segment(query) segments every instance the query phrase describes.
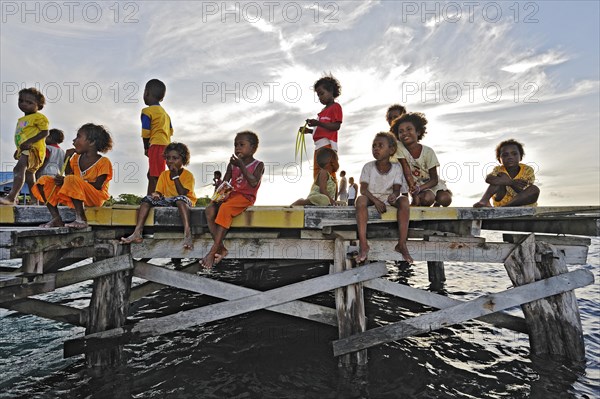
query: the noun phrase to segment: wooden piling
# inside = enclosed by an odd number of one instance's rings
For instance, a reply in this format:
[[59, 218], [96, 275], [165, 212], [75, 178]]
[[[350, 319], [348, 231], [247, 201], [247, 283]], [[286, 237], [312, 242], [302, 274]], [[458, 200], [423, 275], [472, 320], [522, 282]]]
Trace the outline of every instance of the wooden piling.
[[[553, 358], [566, 359], [574, 363], [585, 362], [585, 352], [582, 327], [576, 298], [573, 291], [568, 291], [563, 293], [521, 305], [529, 331], [531, 354], [539, 358]], [[522, 240], [506, 260], [504, 264], [510, 278], [514, 286], [518, 286], [559, 275], [568, 272], [563, 254], [551, 245], [543, 242], [536, 242], [535, 237], [532, 233]]]

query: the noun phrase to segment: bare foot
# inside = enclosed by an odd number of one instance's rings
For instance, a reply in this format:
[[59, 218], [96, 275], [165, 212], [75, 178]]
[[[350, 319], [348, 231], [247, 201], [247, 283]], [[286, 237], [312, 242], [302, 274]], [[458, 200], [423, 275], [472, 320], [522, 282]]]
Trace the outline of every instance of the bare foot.
[[191, 235], [186, 235], [184, 236], [183, 245], [183, 249], [186, 250], [191, 250], [194, 248], [193, 239]]
[[66, 224], [63, 226], [71, 228], [80, 229], [86, 228], [88, 227], [88, 223], [84, 221], [75, 221]]
[[362, 245], [360, 248], [359, 253], [356, 259], [357, 263], [362, 264], [360, 263], [364, 263], [367, 260], [370, 247], [367, 245], [363, 247]]
[[64, 222], [60, 219], [59, 218], [55, 218], [50, 221], [46, 223], [39, 225], [39, 227], [45, 228], [62, 227], [64, 226]]
[[14, 200], [12, 201], [9, 200], [5, 198], [0, 197], [0, 205], [14, 205], [16, 204]]
[[413, 259], [410, 255], [407, 247], [406, 244], [402, 244], [402, 246], [399, 242], [395, 247], [394, 250], [397, 252], [401, 253], [405, 261], [411, 264], [415, 262], [414, 261]]
[[215, 253], [210, 252], [200, 261], [200, 265], [205, 269], [211, 269], [215, 261], [216, 255]]
[[228, 251], [225, 246], [221, 246], [221, 247], [215, 255], [215, 260], [214, 264], [216, 264], [220, 263], [220, 261], [228, 255]]
[[143, 239], [141, 235], [134, 232], [133, 234], [127, 237], [122, 237], [120, 240], [121, 243], [126, 244], [135, 243], [139, 243], [143, 242]]
[[473, 207], [477, 208], [486, 207], [491, 207], [491, 206], [488, 200], [487, 202], [485, 201], [481, 200], [474, 204], [473, 203]]

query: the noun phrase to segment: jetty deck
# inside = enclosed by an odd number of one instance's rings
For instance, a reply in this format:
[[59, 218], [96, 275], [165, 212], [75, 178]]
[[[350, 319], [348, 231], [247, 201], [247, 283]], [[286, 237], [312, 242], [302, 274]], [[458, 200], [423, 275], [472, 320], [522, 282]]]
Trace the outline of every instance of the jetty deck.
[[[155, 208], [147, 219], [144, 242], [122, 245], [119, 238], [130, 233], [135, 225], [137, 207], [119, 206], [85, 209], [91, 227], [79, 230], [64, 228], [40, 228], [36, 226], [49, 220], [47, 208], [39, 206], [0, 207], [0, 259], [23, 258], [19, 268], [0, 268], [0, 307], [86, 327], [85, 336], [65, 342], [65, 357], [85, 353], [89, 366], [104, 366], [118, 364], [121, 345], [130, 341], [189, 327], [261, 309], [279, 312], [338, 327], [341, 338], [333, 343], [333, 353], [344, 364], [366, 364], [366, 348], [473, 319], [530, 334], [535, 354], [556, 354], [581, 360], [584, 350], [577, 306], [573, 290], [593, 282], [592, 274], [584, 270], [569, 271], [566, 264], [586, 264], [590, 236], [599, 236], [600, 207], [438, 208], [411, 207], [408, 247], [415, 261], [427, 261], [429, 278], [434, 286], [445, 282], [444, 261], [503, 263], [515, 288], [463, 302], [430, 292], [390, 283], [382, 277], [387, 273], [386, 261], [401, 261], [401, 255], [393, 250], [397, 240], [395, 209], [382, 215], [370, 209], [368, 231], [370, 263], [357, 267], [352, 256], [357, 252], [355, 210], [351, 207], [252, 207], [236, 218], [225, 241], [230, 258], [243, 260], [251, 267], [299, 267], [311, 261], [331, 261], [330, 274], [264, 292], [260, 292], [197, 275], [198, 264], [177, 271], [146, 263], [149, 258], [203, 258], [212, 244], [202, 207], [192, 209], [194, 250], [183, 250], [181, 222], [176, 208]], [[166, 285], [227, 300], [224, 302], [132, 324], [127, 319], [129, 304]], [[381, 291], [441, 310], [367, 331], [364, 310], [363, 287]], [[90, 279], [95, 281], [89, 308], [79, 309], [30, 297]], [[336, 292], [336, 309], [300, 301], [304, 297], [331, 290]], [[488, 242], [481, 234], [482, 229], [505, 231], [502, 242]], [[502, 310], [522, 304], [526, 319], [505, 314]], [[559, 314], [548, 315], [542, 301], [556, 301], [560, 304], [550, 308]], [[75, 218], [72, 209], [60, 208], [61, 215], [66, 222]], [[147, 280], [146, 284], [131, 289], [132, 275]], [[61, 270], [91, 257], [93, 262]]]

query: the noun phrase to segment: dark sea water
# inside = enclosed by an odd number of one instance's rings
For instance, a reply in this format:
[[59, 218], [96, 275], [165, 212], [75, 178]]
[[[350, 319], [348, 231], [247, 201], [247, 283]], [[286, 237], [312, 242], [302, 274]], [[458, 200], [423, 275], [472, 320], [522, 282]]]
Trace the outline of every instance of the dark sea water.
[[[355, 398], [600, 398], [600, 239], [594, 238], [591, 244], [587, 265], [570, 266], [571, 271], [582, 267], [593, 272], [597, 283], [576, 291], [585, 335], [587, 363], [581, 367], [531, 359], [527, 336], [476, 322], [469, 322], [424, 335], [370, 348], [368, 366], [350, 375], [339, 367], [332, 353], [331, 342], [337, 338], [337, 329], [328, 326], [266, 311], [260, 311], [125, 345], [126, 363], [121, 367], [102, 372], [86, 369], [83, 356], [62, 359], [62, 345], [65, 340], [83, 336], [82, 328], [0, 309], [0, 398]], [[508, 289], [511, 285], [502, 264], [464, 263], [447, 262], [444, 293], [455, 299], [468, 300], [483, 294]], [[210, 274], [211, 278], [239, 283], [252, 288], [264, 290], [327, 273], [328, 264], [278, 269], [246, 270], [240, 262], [224, 262]], [[217, 302], [212, 298], [175, 289], [164, 289], [136, 302], [130, 314], [131, 319], [156, 317]], [[365, 290], [366, 310], [369, 328], [387, 324], [431, 310], [379, 292]], [[400, 269], [392, 263], [388, 264], [388, 280], [428, 290], [426, 262], [419, 262], [407, 269]], [[86, 306], [91, 294], [91, 282], [85, 282], [38, 297], [78, 308]], [[307, 298], [311, 302], [334, 307], [333, 293]], [[499, 233], [485, 233], [489, 241], [499, 241]], [[510, 313], [522, 315], [520, 308], [515, 308]]]

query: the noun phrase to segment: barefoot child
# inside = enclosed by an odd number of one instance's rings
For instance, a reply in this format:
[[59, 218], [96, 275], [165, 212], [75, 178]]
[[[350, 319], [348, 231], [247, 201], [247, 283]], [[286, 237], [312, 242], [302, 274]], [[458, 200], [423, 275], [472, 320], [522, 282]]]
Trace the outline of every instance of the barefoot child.
[[[325, 106], [318, 114], [318, 119], [307, 119], [306, 121], [309, 127], [316, 127], [313, 133], [313, 129], [305, 129], [305, 133], [312, 133], [315, 145], [314, 160], [314, 170], [313, 177], [316, 179], [319, 173], [319, 167], [316, 156], [318, 150], [322, 148], [332, 148], [337, 154], [338, 148], [338, 131], [341, 125], [343, 115], [341, 105], [334, 100], [341, 95], [341, 85], [337, 79], [330, 75], [321, 78], [315, 82], [314, 89], [321, 103]], [[336, 178], [334, 173], [334, 179]]]
[[317, 162], [320, 168], [319, 174], [313, 184], [309, 196], [305, 199], [300, 199], [294, 202], [291, 206], [307, 205], [326, 206], [335, 204], [335, 197], [337, 186], [335, 181], [332, 176], [339, 168], [337, 153], [330, 148], [322, 148], [316, 153]]
[[432, 148], [418, 143], [426, 133], [426, 127], [427, 121], [424, 115], [420, 113], [415, 112], [405, 114], [394, 121], [392, 125], [391, 130], [394, 134], [404, 145], [396, 155], [401, 159], [406, 158], [412, 175], [415, 181], [415, 185], [410, 192], [413, 198], [412, 205], [419, 206], [442, 206], [446, 207], [450, 205], [452, 201], [452, 194], [447, 188], [444, 181], [438, 178], [437, 168], [439, 165], [436, 155]]
[[38, 111], [43, 109], [45, 102], [44, 96], [35, 87], [19, 90], [18, 105], [19, 109], [24, 113], [24, 116], [18, 119], [15, 134], [15, 142], [17, 149], [14, 155], [17, 162], [13, 170], [13, 182], [11, 190], [6, 198], [0, 198], [0, 205], [14, 205], [25, 181], [26, 181], [31, 191], [36, 181], [35, 174], [37, 170], [41, 167], [44, 161], [46, 151], [45, 138], [48, 134], [49, 123], [47, 118]]
[[166, 164], [163, 156], [165, 148], [171, 141], [173, 130], [170, 117], [162, 107], [160, 103], [164, 98], [166, 91], [166, 87], [164, 83], [157, 79], [151, 79], [146, 84], [143, 97], [144, 103], [148, 106], [141, 111], [142, 135], [145, 155], [148, 157], [149, 165], [147, 194], [150, 195], [155, 191], [158, 178], [165, 169]]
[[472, 206], [477, 207], [490, 207], [490, 198], [493, 198], [494, 207], [517, 206], [536, 206], [540, 191], [538, 187], [534, 185], [535, 179], [534, 171], [530, 166], [520, 163], [525, 154], [522, 144], [512, 139], [501, 142], [496, 148], [496, 158], [502, 165], [496, 166], [490, 174], [486, 178], [486, 182], [490, 185], [480, 200]]
[[190, 220], [190, 208], [193, 207], [197, 199], [194, 192], [195, 181], [192, 173], [182, 167], [189, 164], [190, 154], [189, 149], [185, 144], [173, 142], [166, 146], [163, 154], [168, 170], [163, 171], [159, 177], [156, 187], [156, 191], [142, 199], [134, 232], [130, 236], [121, 238], [121, 242], [125, 244], [133, 243], [139, 243], [143, 241], [142, 234], [145, 222], [152, 207], [162, 207], [177, 206], [184, 228], [184, 232], [183, 249], [193, 249], [193, 241], [191, 233]]
[[360, 178], [360, 191], [362, 195], [356, 199], [356, 219], [358, 230], [359, 245], [360, 249], [357, 260], [360, 264], [367, 260], [369, 248], [367, 238], [368, 206], [374, 205], [379, 213], [384, 213], [387, 209], [386, 205], [396, 206], [399, 238], [395, 250], [402, 254], [405, 261], [412, 264], [413, 260], [409, 253], [406, 243], [408, 233], [409, 213], [409, 204], [407, 196], [407, 186], [399, 164], [390, 162], [390, 157], [397, 151], [397, 141], [390, 132], [381, 132], [376, 135], [372, 145], [372, 153], [375, 160], [364, 165]]
[[[99, 207], [109, 198], [108, 186], [113, 174], [111, 162], [108, 158], [101, 156], [98, 152], [105, 153], [111, 149], [113, 144], [111, 136], [103, 126], [89, 123], [84, 125], [78, 130], [77, 135], [73, 142], [74, 149], [67, 150], [66, 154], [70, 159], [65, 176], [58, 175], [54, 176], [42, 176], [38, 182], [33, 188], [32, 192], [37, 199], [45, 202], [53, 219], [40, 227], [56, 227], [63, 226], [75, 228], [84, 228], [88, 226], [83, 205]], [[64, 204], [75, 209], [76, 221], [66, 224], [63, 222], [57, 208], [58, 203]]]
[[218, 203], [213, 202], [204, 210], [210, 232], [214, 240], [214, 244], [201, 262], [204, 268], [210, 268], [228, 254], [227, 250], [223, 244], [223, 240], [231, 225], [233, 217], [242, 213], [245, 209], [254, 204], [264, 170], [264, 163], [253, 158], [259, 143], [258, 135], [250, 131], [245, 131], [237, 134], [234, 141], [235, 154], [231, 156], [223, 181], [230, 181], [234, 191], [222, 202]]

